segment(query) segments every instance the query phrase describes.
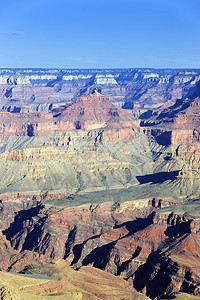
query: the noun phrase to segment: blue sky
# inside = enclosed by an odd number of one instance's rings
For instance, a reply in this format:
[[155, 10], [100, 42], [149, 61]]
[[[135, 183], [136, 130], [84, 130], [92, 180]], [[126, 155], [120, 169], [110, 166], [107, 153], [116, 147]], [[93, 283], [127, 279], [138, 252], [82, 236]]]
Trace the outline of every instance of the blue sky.
[[17, 68], [39, 67], [48, 68], [130, 68], [141, 67], [164, 68], [200, 68], [200, 0], [71, 0], [10, 0], [1, 2], [0, 21], [0, 67]]

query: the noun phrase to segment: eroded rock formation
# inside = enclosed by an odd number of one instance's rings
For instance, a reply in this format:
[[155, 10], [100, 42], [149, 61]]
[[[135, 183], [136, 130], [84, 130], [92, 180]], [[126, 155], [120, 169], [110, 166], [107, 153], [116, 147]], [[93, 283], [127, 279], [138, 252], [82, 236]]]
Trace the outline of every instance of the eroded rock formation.
[[59, 131], [83, 129], [87, 130], [105, 127], [117, 128], [130, 127], [138, 127], [138, 121], [134, 120], [131, 114], [126, 114], [122, 109], [118, 108], [111, 103], [109, 99], [94, 91], [94, 93], [90, 95], [77, 98], [73, 104], [61, 110], [53, 111], [53, 114], [33, 113], [18, 113], [14, 114], [5, 112], [0, 113], [0, 137], [3, 138], [10, 135], [17, 136], [30, 136], [28, 137], [43, 135], [52, 132], [54, 133]]
[[[2, 270], [24, 272], [30, 271], [35, 273], [31, 266], [39, 260], [45, 262], [61, 259], [65, 259], [73, 268], [78, 269], [82, 266], [92, 266], [108, 272], [125, 279], [138, 291], [145, 293], [152, 299], [171, 296], [176, 292], [192, 293], [199, 296], [200, 292], [198, 287], [200, 278], [199, 254], [198, 250], [200, 241], [199, 234], [199, 221], [192, 216], [186, 217], [165, 211], [169, 206], [174, 204], [175, 199], [170, 198], [166, 199], [153, 199], [120, 203], [108, 203], [96, 205], [90, 204], [70, 208], [54, 206], [45, 206], [39, 202], [30, 207], [25, 207], [17, 212], [9, 225], [1, 224], [2, 236], [12, 251], [2, 258]], [[6, 202], [2, 207], [1, 219], [10, 208]], [[24, 258], [29, 254], [29, 262]]]
[[[55, 271], [55, 260], [63, 259], [82, 276], [88, 275], [89, 281], [94, 276], [108, 276], [109, 280], [113, 280], [111, 275], [102, 275], [101, 271], [94, 271], [92, 266], [120, 277], [119, 286], [127, 290], [127, 300], [135, 296], [142, 298], [141, 292], [152, 299], [159, 299], [187, 293], [199, 297], [200, 267], [199, 263], [200, 231], [199, 191], [200, 187], [199, 175], [199, 154], [198, 125], [199, 111], [197, 93], [182, 102], [178, 101], [171, 109], [164, 110], [144, 121], [143, 126], [128, 112], [113, 105], [108, 98], [96, 91], [91, 95], [78, 97], [71, 105], [53, 110], [51, 114], [35, 113], [1, 113], [0, 174], [0, 259], [2, 271], [45, 274], [45, 269], [53, 275]], [[53, 287], [49, 290], [49, 282], [38, 292], [44, 295], [58, 292], [67, 293], [60, 280], [59, 288], [57, 281], [53, 283]], [[77, 295], [83, 298], [88, 296], [87, 280], [79, 288], [85, 287], [82, 295]], [[119, 292], [119, 287], [111, 284], [113, 291]], [[99, 289], [95, 288], [95, 296], [100, 298]], [[2, 286], [2, 294], [7, 293], [6, 286]], [[42, 263], [43, 272], [35, 265]], [[56, 85], [58, 81], [52, 81], [52, 86]], [[103, 299], [110, 296], [105, 292]], [[72, 292], [80, 292], [76, 287]], [[77, 294], [69, 295], [76, 298]], [[23, 289], [29, 293], [29, 289]]]

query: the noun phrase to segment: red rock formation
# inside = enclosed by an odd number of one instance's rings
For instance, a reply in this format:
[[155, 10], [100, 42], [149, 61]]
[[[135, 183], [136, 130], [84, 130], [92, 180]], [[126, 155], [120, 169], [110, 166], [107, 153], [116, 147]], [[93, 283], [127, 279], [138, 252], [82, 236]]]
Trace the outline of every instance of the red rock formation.
[[123, 127], [134, 126], [138, 126], [138, 122], [134, 121], [130, 114], [115, 106], [110, 102], [109, 98], [105, 97], [98, 93], [99, 92], [94, 91], [94, 93], [90, 95], [86, 96], [78, 97], [72, 105], [66, 110], [61, 112], [61, 114], [57, 119], [64, 122], [67, 121], [73, 123], [73, 129], [83, 129], [87, 130], [91, 129], [95, 127], [101, 127], [110, 126], [119, 128], [125, 126]]
[[195, 91], [190, 97], [185, 99], [177, 100], [175, 104], [167, 109], [155, 111], [151, 117], [145, 121], [141, 122], [142, 126], [148, 126], [150, 130], [146, 130], [151, 134], [154, 130], [154, 136], [160, 140], [163, 140], [166, 132], [170, 133], [170, 138], [167, 144], [171, 144], [175, 145], [181, 143], [185, 143], [200, 142], [200, 129], [199, 131], [200, 123], [200, 84], [198, 84]]
[[[49, 132], [53, 132], [82, 129], [87, 130], [105, 127], [112, 129], [127, 127], [138, 127], [138, 122], [131, 117], [127, 112], [114, 106], [107, 97], [103, 96], [95, 92], [91, 95], [77, 98], [74, 103], [65, 110], [56, 115], [39, 113], [17, 113], [13, 114], [5, 112], [0, 113], [0, 139], [10, 135], [21, 136], [36, 136], [43, 135]], [[123, 137], [123, 129], [121, 129], [121, 134]]]
[[[46, 208], [40, 204], [36, 206], [27, 208], [18, 212], [11, 223], [3, 232], [1, 243], [10, 243], [5, 238], [11, 242], [5, 263], [2, 265], [4, 270], [18, 271], [24, 268], [26, 264], [37, 262], [40, 257], [47, 261], [53, 259], [63, 258], [75, 268], [90, 265], [102, 269], [126, 279], [139, 291], [143, 291], [151, 298], [168, 296], [175, 292], [191, 292], [196, 295], [200, 295], [198, 285], [200, 274], [199, 254], [198, 250], [200, 246], [199, 229], [199, 220], [173, 214], [162, 214], [152, 213], [150, 202], [146, 201], [146, 209], [138, 207], [138, 202], [134, 201], [116, 205], [112, 204], [90, 205], [68, 208]], [[24, 261], [20, 257], [27, 252], [31, 252], [28, 263], [24, 255]], [[8, 258], [14, 253], [16, 263], [12, 264], [12, 260]], [[162, 277], [163, 283], [159, 282]]]

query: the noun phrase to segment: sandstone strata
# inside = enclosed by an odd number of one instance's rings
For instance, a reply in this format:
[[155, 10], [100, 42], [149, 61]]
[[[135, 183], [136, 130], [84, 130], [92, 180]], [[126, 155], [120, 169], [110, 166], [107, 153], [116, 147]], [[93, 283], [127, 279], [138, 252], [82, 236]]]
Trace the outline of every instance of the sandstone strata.
[[141, 121], [141, 125], [147, 128], [147, 132], [154, 135], [161, 144], [169, 145], [170, 144], [175, 145], [181, 143], [188, 143], [199, 142], [200, 110], [200, 105], [199, 107], [200, 100], [199, 96], [200, 92], [200, 84], [198, 83], [196, 88], [193, 93], [189, 98], [181, 99], [177, 100], [175, 104], [169, 108], [162, 110], [155, 111], [151, 117], [146, 120]]
[[10, 135], [17, 136], [37, 136], [46, 134], [52, 132], [54, 133], [60, 131], [82, 129], [87, 130], [104, 127], [115, 127], [119, 128], [124, 127], [138, 127], [138, 122], [128, 115], [121, 109], [114, 106], [109, 99], [95, 92], [91, 95], [77, 98], [73, 104], [65, 109], [52, 114], [34, 113], [18, 113], [14, 114], [8, 113], [0, 113], [1, 122], [0, 127], [0, 137], [3, 138]]

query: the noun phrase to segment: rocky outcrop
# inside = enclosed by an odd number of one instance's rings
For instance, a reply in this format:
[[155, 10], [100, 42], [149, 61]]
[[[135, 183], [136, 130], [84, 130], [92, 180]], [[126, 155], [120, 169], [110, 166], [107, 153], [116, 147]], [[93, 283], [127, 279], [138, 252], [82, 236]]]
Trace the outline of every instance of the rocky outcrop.
[[100, 94], [95, 90], [91, 95], [87, 96], [78, 97], [72, 105], [65, 110], [61, 112], [61, 115], [57, 117], [59, 121], [63, 121], [73, 122], [73, 129], [86, 129], [86, 130], [94, 128], [94, 126], [101, 127], [108, 126], [112, 128], [127, 127], [138, 127], [138, 121], [134, 120], [131, 114], [126, 114], [122, 109], [118, 108], [112, 104], [108, 98]]
[[155, 108], [162, 107], [163, 104], [169, 101], [175, 102], [177, 99], [184, 98], [188, 93], [190, 94], [196, 84], [200, 79], [198, 71], [188, 70], [183, 71], [175, 70], [142, 70], [138, 69], [136, 70], [132, 70], [126, 71], [123, 75], [119, 76], [118, 80], [122, 82], [123, 86], [128, 86], [129, 93], [126, 94], [124, 108], [131, 108], [136, 107], [137, 109], [150, 108]]
[[84, 267], [76, 271], [70, 268], [63, 259], [50, 264], [43, 264], [31, 266], [22, 272], [26, 274], [19, 274], [21, 275], [0, 272], [0, 280], [1, 284], [0, 289], [0, 294], [2, 299], [29, 299], [34, 298], [39, 300], [44, 298], [47, 299], [54, 299], [77, 300], [107, 299], [111, 298], [115, 300], [124, 298], [128, 300], [135, 299], [148, 299], [147, 297], [134, 290], [134, 288], [128, 287], [128, 283], [122, 279], [92, 267]]
[[188, 124], [187, 123], [185, 127], [183, 123], [182, 125], [182, 129], [180, 128], [173, 128], [173, 126], [155, 126], [154, 128], [152, 123], [149, 127], [143, 127], [143, 131], [149, 138], [153, 137], [158, 144], [166, 146], [173, 145], [177, 145], [182, 143], [185, 144], [191, 143], [198, 142], [200, 141], [200, 129], [198, 128], [192, 128], [192, 126], [188, 126]]
[[[199, 220], [171, 213], [162, 213], [162, 203], [171, 205], [174, 199], [153, 199], [143, 202], [137, 201], [122, 203], [103, 203], [99, 205], [91, 204], [68, 208], [46, 207], [41, 203], [18, 211], [12, 221], [3, 232], [3, 237], [17, 255], [23, 255], [27, 251], [47, 260], [63, 258], [75, 269], [85, 266], [92, 266], [124, 278], [137, 290], [144, 293], [152, 299], [171, 296], [176, 292], [184, 292], [200, 296], [200, 291], [198, 285], [200, 277], [200, 272], [198, 247], [200, 242], [199, 233]], [[33, 272], [30, 267], [24, 266], [36, 263], [30, 255], [28, 262], [19, 259], [19, 264], [4, 265], [4, 270], [20, 270], [20, 260], [22, 269]]]
[[30, 136], [28, 137], [43, 135], [52, 132], [54, 133], [60, 131], [83, 129], [86, 130], [105, 127], [111, 128], [138, 127], [138, 123], [130, 114], [126, 114], [122, 109], [118, 108], [111, 103], [109, 99], [95, 91], [92, 95], [77, 98], [73, 104], [60, 110], [53, 110], [53, 114], [33, 113], [18, 113], [14, 114], [8, 113], [0, 113], [1, 122], [0, 127], [0, 139], [10, 135], [17, 136]]
[[[156, 111], [150, 115], [146, 114], [142, 117], [141, 126], [147, 127], [143, 130], [147, 132], [147, 134], [155, 136], [156, 141], [161, 144], [166, 145], [176, 145], [180, 143], [191, 143], [200, 141], [199, 133], [200, 121], [200, 105], [199, 107], [200, 100], [199, 96], [200, 92], [200, 84], [198, 83], [191, 96], [188, 98], [177, 100], [175, 104], [168, 109], [160, 110]], [[167, 138], [167, 144], [166, 141], [166, 136]]]

